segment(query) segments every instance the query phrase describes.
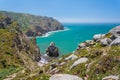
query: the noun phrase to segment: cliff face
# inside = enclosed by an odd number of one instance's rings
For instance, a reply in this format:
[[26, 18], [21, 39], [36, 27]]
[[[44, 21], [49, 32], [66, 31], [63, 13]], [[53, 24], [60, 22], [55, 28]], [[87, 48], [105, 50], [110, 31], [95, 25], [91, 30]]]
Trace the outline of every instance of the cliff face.
[[17, 21], [20, 26], [20, 27], [22, 30], [23, 31], [24, 31], [27, 36], [41, 36], [47, 32], [52, 31], [59, 30], [63, 30], [64, 29], [62, 24], [60, 23], [56, 20], [51, 17], [45, 17], [32, 15], [28, 14], [21, 13], [17, 13], [2, 11], [0, 11], [0, 14], [2, 14], [6, 16], [8, 16], [16, 21]]
[[10, 18], [2, 15], [0, 15], [0, 80], [1, 80], [6, 77], [6, 76], [18, 71], [22, 69], [25, 69], [31, 72], [35, 71], [38, 67], [36, 61], [40, 55], [39, 49], [37, 47], [33, 42], [32, 40], [30, 41], [26, 36], [19, 28], [18, 24]]

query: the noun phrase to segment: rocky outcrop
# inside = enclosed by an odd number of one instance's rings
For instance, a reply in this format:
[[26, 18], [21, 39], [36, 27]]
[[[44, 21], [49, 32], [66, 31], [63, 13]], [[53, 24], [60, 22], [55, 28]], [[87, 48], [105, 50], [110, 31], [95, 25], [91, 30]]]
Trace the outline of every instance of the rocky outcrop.
[[120, 79], [119, 76], [111, 75], [112, 76], [107, 76], [102, 79], [103, 80], [119, 80]]
[[52, 76], [51, 76], [49, 80], [83, 80], [83, 79], [79, 77], [74, 75], [64, 74], [56, 74]]
[[118, 37], [120, 37], [120, 26], [118, 26], [114, 28], [109, 31], [109, 33], [113, 34], [113, 36], [117, 38]]
[[[24, 31], [25, 34], [30, 37], [35, 36], [41, 36], [50, 31], [61, 30], [65, 29], [64, 28], [62, 24], [58, 21], [57, 20], [52, 18], [52, 17], [41, 16], [37, 16], [28, 14], [20, 13], [10, 12], [4, 11], [0, 11], [0, 14], [7, 16], [8, 16], [18, 22], [19, 25], [21, 30]], [[10, 23], [9, 21], [8, 23]]]
[[71, 69], [79, 64], [84, 63], [88, 61], [88, 58], [81, 58], [79, 59], [73, 63], [71, 67], [69, 68]]
[[110, 35], [111, 34], [113, 35], [109, 38], [113, 41], [109, 44], [111, 45], [109, 46], [120, 45], [120, 26], [118, 26], [114, 28], [109, 31]]
[[109, 38], [103, 38], [105, 39], [101, 39], [100, 42], [102, 46], [107, 46], [113, 41]]
[[110, 46], [120, 46], [120, 37], [117, 38], [110, 43]]
[[71, 54], [71, 55], [65, 58], [65, 60], [73, 60], [77, 58], [78, 58], [75, 54]]
[[59, 55], [59, 51], [57, 47], [56, 47], [54, 42], [51, 42], [50, 45], [46, 50], [47, 55], [50, 57], [58, 57]]
[[97, 41], [105, 36], [105, 34], [96, 34], [93, 36], [93, 40]]
[[0, 28], [4, 29], [10, 25], [12, 24], [12, 22], [11, 18], [5, 16], [3, 17], [7, 17], [0, 20]]

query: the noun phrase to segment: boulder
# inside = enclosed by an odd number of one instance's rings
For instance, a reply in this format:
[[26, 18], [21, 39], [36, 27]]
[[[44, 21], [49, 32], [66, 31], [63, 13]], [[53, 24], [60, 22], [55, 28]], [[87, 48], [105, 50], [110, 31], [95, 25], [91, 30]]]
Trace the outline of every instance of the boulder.
[[83, 79], [79, 77], [74, 75], [64, 74], [56, 74], [52, 76], [51, 76], [49, 80], [83, 80]]
[[118, 26], [114, 28], [109, 31], [109, 33], [113, 34], [114, 36], [114, 37], [118, 38], [116, 37], [120, 37], [120, 26]]
[[59, 64], [61, 66], [66, 64], [66, 62], [63, 62]]
[[75, 54], [71, 54], [71, 55], [65, 58], [65, 60], [71, 60], [69, 59], [73, 60], [77, 58], [78, 58]]
[[79, 49], [81, 49], [86, 47], [86, 43], [81, 43], [78, 45]]
[[103, 80], [119, 80], [119, 76], [110, 75], [112, 76], [107, 76], [102, 79]]
[[52, 63], [51, 62], [50, 69], [51, 70], [57, 67], [58, 63], [56, 62]]
[[112, 40], [108, 38], [103, 38], [105, 39], [101, 39], [100, 42], [102, 46], [108, 46], [112, 41]]
[[58, 57], [59, 56], [59, 52], [57, 47], [56, 47], [54, 42], [51, 42], [50, 45], [46, 50], [47, 55], [50, 57]]
[[94, 41], [92, 40], [86, 40], [85, 42], [90, 45], [93, 45], [94, 43]]
[[82, 58], [81, 58], [74, 62], [72, 66], [69, 68], [71, 69], [79, 64], [84, 63], [88, 61], [88, 58], [84, 58], [86, 57]]
[[104, 34], [96, 34], [93, 36], [93, 40], [97, 41], [101, 39], [106, 35]]
[[111, 45], [109, 46], [120, 46], [120, 37], [117, 38], [109, 44]]

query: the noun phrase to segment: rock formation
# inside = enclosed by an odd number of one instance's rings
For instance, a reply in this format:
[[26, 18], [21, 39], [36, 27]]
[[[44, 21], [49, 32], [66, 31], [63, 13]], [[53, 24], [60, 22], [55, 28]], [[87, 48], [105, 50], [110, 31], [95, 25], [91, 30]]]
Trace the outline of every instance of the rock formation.
[[[50, 31], [61, 30], [65, 29], [64, 28], [62, 24], [55, 19], [54, 19], [51, 17], [37, 16], [29, 14], [21, 13], [10, 12], [4, 11], [0, 11], [0, 14], [7, 16], [8, 16], [12, 19], [13, 19], [19, 24], [20, 28], [26, 35], [30, 37], [35, 36], [41, 36]], [[9, 21], [8, 23], [10, 23]]]
[[113, 34], [113, 36], [117, 38], [118, 37], [120, 37], [120, 26], [118, 26], [114, 28], [109, 31], [109, 33]]
[[78, 77], [78, 76], [66, 74], [56, 74], [52, 76], [52, 78], [51, 76], [49, 80], [83, 80], [83, 79]]
[[59, 56], [59, 52], [57, 47], [56, 47], [54, 42], [51, 42], [49, 46], [46, 50], [47, 55], [50, 57], [58, 57]]

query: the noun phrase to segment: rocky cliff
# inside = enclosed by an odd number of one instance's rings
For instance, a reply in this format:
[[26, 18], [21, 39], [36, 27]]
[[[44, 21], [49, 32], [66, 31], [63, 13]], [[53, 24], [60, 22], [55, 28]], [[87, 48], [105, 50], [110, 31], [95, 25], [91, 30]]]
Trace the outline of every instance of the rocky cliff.
[[37, 61], [40, 56], [40, 54], [39, 50], [36, 45], [35, 46], [34, 40], [29, 40], [26, 36], [19, 28], [19, 27], [18, 23], [13, 20], [10, 18], [6, 16], [0, 15], [0, 80], [4, 80], [2, 79], [13, 73], [17, 72], [21, 70], [24, 70], [24, 72], [28, 71], [30, 73], [35, 71], [40, 68], [38, 66], [37, 64]]
[[46, 32], [58, 30], [63, 30], [64, 29], [63, 25], [56, 20], [51, 17], [49, 17], [43, 16], [45, 17], [41, 16], [37, 16], [29, 14], [21, 13], [10, 12], [4, 11], [0, 11], [0, 14], [7, 16], [8, 16], [18, 22], [19, 25], [21, 30], [24, 32], [25, 32], [26, 35], [30, 37], [33, 36], [41, 36], [45, 34]]

